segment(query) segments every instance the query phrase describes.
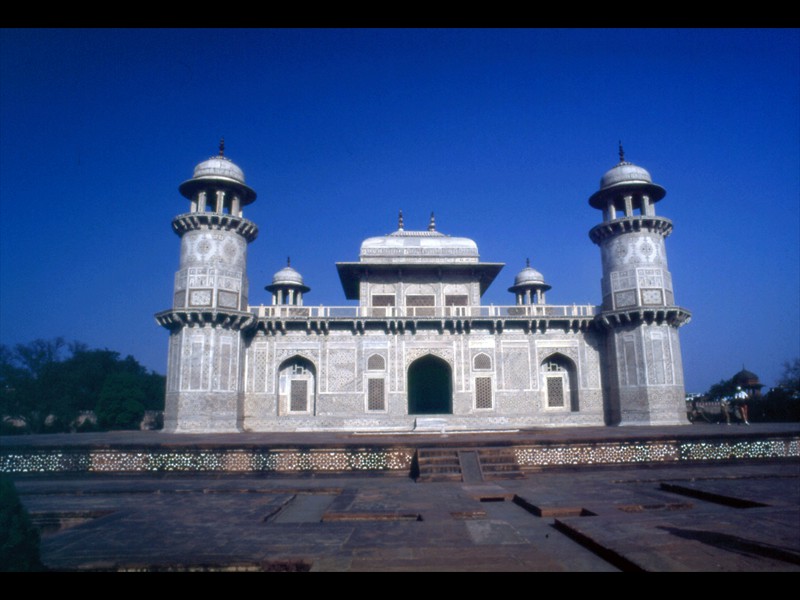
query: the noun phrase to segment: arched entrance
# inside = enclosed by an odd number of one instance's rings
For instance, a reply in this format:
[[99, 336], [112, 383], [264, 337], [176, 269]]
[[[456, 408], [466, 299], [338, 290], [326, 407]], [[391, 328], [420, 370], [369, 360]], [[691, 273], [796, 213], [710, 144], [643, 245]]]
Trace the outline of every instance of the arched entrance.
[[282, 362], [279, 368], [278, 378], [279, 386], [278, 410], [279, 414], [286, 414], [299, 413], [314, 414], [315, 408], [316, 384], [315, 386], [316, 370], [312, 362], [300, 356], [295, 356]]
[[450, 365], [442, 359], [432, 355], [426, 355], [413, 362], [408, 369], [408, 408], [409, 414], [452, 414], [452, 375]]
[[544, 360], [541, 366], [543, 385], [546, 395], [546, 409], [568, 409], [573, 412], [579, 412], [579, 405], [577, 375], [575, 364], [567, 357], [559, 353], [555, 353]]

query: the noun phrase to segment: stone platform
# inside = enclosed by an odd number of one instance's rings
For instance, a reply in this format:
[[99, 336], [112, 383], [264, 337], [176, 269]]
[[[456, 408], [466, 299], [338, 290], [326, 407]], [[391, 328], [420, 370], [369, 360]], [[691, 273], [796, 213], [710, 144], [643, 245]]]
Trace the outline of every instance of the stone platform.
[[664, 464], [714, 461], [736, 459], [776, 459], [800, 457], [800, 426], [792, 424], [760, 424], [751, 426], [697, 425], [678, 427], [600, 427], [524, 430], [510, 432], [404, 433], [282, 433], [168, 434], [154, 431], [0, 437], [0, 473], [31, 473], [103, 472], [112, 473], [163, 472], [261, 473], [265, 474], [372, 473], [414, 475], [420, 449], [474, 450], [491, 462], [497, 454], [505, 454], [521, 471], [534, 471], [549, 467], [585, 465]]
[[[155, 432], [9, 437], [0, 439], [1, 470], [11, 472], [22, 500], [43, 533], [43, 562], [55, 570], [527, 571], [800, 571], [800, 460], [797, 453], [800, 425], [761, 424], [752, 426], [696, 425], [678, 428], [603, 428], [446, 435], [240, 434], [205, 436], [171, 436]], [[22, 456], [44, 456], [44, 464], [82, 466], [75, 456], [101, 452], [141, 454], [171, 452], [183, 457], [235, 452], [270, 454], [279, 450], [304, 454], [387, 450], [411, 452], [407, 468], [313, 469], [313, 462], [294, 463], [294, 469], [224, 470], [224, 460], [205, 458], [205, 463], [186, 463], [186, 469], [151, 468], [128, 470], [80, 468], [19, 471], [8, 467]], [[548, 448], [564, 459], [546, 464], [504, 463], [500, 456], [531, 448]], [[446, 470], [425, 474], [424, 451], [443, 451], [455, 473]], [[677, 452], [638, 454], [647, 446], [677, 448]], [[499, 449], [492, 457], [501, 468], [487, 468], [486, 449]], [[618, 460], [601, 462], [613, 446]], [[690, 454], [685, 449], [703, 447], [708, 454]], [[57, 453], [71, 457], [65, 464], [56, 462]]]

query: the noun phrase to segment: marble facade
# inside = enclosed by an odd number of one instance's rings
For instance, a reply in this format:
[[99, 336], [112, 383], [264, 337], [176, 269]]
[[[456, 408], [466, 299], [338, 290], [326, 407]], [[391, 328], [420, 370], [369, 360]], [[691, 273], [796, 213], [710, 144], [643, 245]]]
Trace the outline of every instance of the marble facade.
[[654, 205], [665, 194], [645, 170], [621, 159], [601, 180], [601, 189], [590, 198], [590, 205], [603, 211], [603, 222], [592, 229], [589, 237], [600, 246], [603, 266], [602, 305], [547, 305], [545, 278], [529, 265], [518, 274], [511, 289], [517, 302], [509, 306], [483, 306], [480, 299], [504, 265], [481, 262], [475, 241], [438, 232], [432, 215], [427, 231], [405, 230], [401, 213], [397, 231], [363, 241], [357, 262], [336, 263], [346, 298], [359, 304], [340, 307], [304, 306], [303, 295], [309, 291], [300, 274], [287, 263], [266, 289], [272, 293], [272, 305], [253, 306], [248, 303], [247, 246], [258, 234], [257, 226], [243, 217], [243, 207], [254, 201], [256, 193], [245, 184], [243, 171], [222, 154], [201, 162], [179, 191], [190, 201], [190, 211], [173, 219], [173, 229], [181, 238], [180, 266], [176, 274], [172, 309], [158, 313], [155, 320], [170, 331], [165, 432], [494, 430], [595, 425], [657, 425], [686, 423], [678, 328], [690, 319], [688, 311], [675, 305], [664, 240], [673, 227], [668, 219], [655, 216]]

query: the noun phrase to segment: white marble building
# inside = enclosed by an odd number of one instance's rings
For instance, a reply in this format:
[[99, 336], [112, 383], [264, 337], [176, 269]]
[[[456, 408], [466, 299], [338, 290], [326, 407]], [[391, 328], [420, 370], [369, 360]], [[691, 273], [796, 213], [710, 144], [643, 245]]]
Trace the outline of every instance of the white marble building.
[[605, 174], [589, 205], [602, 210], [603, 221], [591, 230], [590, 237], [602, 249], [602, 305], [548, 305], [544, 296], [549, 287], [540, 273], [529, 266], [520, 271], [510, 289], [517, 301], [511, 306], [483, 306], [480, 299], [504, 265], [480, 261], [475, 241], [437, 232], [432, 214], [427, 231], [406, 231], [401, 214], [396, 232], [363, 241], [357, 262], [336, 263], [347, 300], [358, 300], [358, 306], [303, 306], [303, 295], [309, 290], [300, 274], [287, 264], [266, 288], [273, 295], [272, 305], [252, 306], [247, 302], [246, 247], [257, 237], [257, 226], [243, 217], [242, 208], [255, 200], [256, 193], [246, 185], [241, 169], [224, 156], [220, 154], [199, 164], [179, 190], [190, 202], [190, 211], [173, 219], [173, 229], [181, 238], [180, 267], [176, 274], [173, 307], [156, 315], [158, 323], [170, 330], [165, 432], [203, 432], [339, 430], [490, 430], [548, 426], [687, 424], [678, 329], [691, 315], [675, 304], [664, 243], [672, 228], [670, 220], [655, 215], [654, 205], [666, 195], [645, 170], [623, 160]]

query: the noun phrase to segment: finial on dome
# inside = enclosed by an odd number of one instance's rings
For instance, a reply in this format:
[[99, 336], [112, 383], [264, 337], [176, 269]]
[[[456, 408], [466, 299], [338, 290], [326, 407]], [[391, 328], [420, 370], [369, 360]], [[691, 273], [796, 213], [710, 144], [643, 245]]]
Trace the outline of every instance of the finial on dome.
[[621, 163], [625, 162], [624, 157], [624, 151], [621, 140], [618, 142], [619, 146], [619, 153], [620, 163]]
[[399, 209], [398, 222], [398, 230], [402, 231], [404, 229], [404, 225], [402, 209], [400, 211]]
[[434, 212], [431, 212], [430, 220], [429, 223], [428, 227], [428, 231], [435, 231], [435, 219]]
[[220, 140], [219, 145], [219, 156], [224, 156], [224, 149], [225, 147], [224, 142], [224, 138], [223, 136]]
[[287, 267], [290, 267], [291, 266], [290, 257], [291, 256], [287, 256]]
[[530, 262], [529, 258], [526, 258], [526, 267], [529, 268], [530, 266]]

